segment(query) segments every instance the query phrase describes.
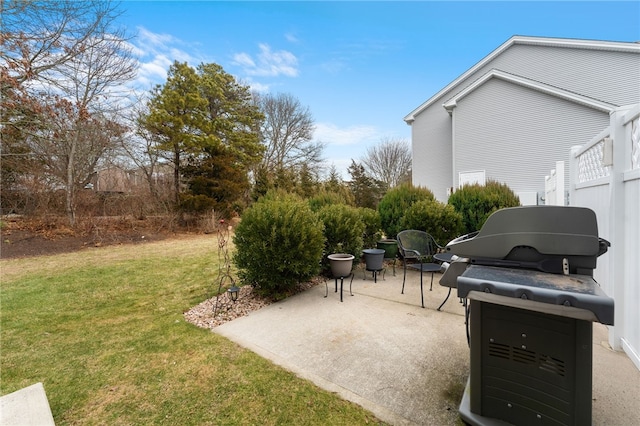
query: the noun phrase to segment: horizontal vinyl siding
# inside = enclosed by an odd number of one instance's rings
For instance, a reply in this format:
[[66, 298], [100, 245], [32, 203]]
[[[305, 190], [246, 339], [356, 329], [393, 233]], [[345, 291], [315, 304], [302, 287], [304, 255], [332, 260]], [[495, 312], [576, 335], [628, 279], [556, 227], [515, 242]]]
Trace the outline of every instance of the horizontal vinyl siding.
[[[444, 93], [425, 110], [442, 108], [442, 104], [494, 69], [549, 85], [557, 88], [618, 106], [622, 106], [640, 102], [640, 53], [616, 52], [522, 45], [514, 45], [451, 89]], [[416, 116], [416, 121], [420, 117], [421, 113]]]
[[520, 76], [614, 105], [621, 106], [640, 102], [640, 53], [621, 52], [553, 47], [514, 45], [471, 76], [457, 88], [456, 93], [491, 70], [496, 69]]
[[544, 190], [544, 178], [555, 165], [556, 161], [565, 160], [567, 171], [570, 146], [584, 144], [610, 124], [608, 114], [497, 79], [492, 79], [460, 101], [454, 110], [455, 122], [455, 163], [454, 178], [457, 187], [458, 172], [486, 170], [486, 178], [506, 183], [515, 191], [533, 191], [540, 192]]
[[438, 200], [445, 202], [447, 198], [447, 188], [452, 187], [452, 174], [451, 129], [451, 118], [444, 108], [430, 110], [421, 116], [421, 120], [412, 124], [412, 181], [414, 185], [426, 187], [430, 189]]
[[[443, 200], [439, 187], [457, 186], [457, 172], [451, 167], [451, 131], [444, 131], [445, 126], [451, 126], [452, 120], [441, 105], [491, 70], [496, 69], [619, 106], [627, 105], [640, 102], [640, 53], [623, 52], [515, 44], [451, 89], [432, 100], [430, 106], [416, 115], [412, 125], [412, 142], [414, 161], [414, 184], [430, 187], [439, 200]], [[585, 126], [574, 136], [567, 126], [562, 132], [567, 140], [579, 139], [593, 128], [598, 128], [597, 133], [608, 125], [608, 118], [605, 114], [571, 104], [571, 110], [584, 111], [585, 117], [575, 117], [574, 121], [585, 122]], [[476, 113], [484, 118], [479, 120], [486, 126], [501, 126], [500, 117], [487, 116], [481, 107]], [[456, 123], [463, 123], [465, 127], [472, 126], [464, 123], [468, 115], [455, 108]], [[562, 157], [549, 157], [546, 175], [557, 160], [565, 159], [565, 152]], [[545, 97], [554, 101], [546, 110], [554, 110], [560, 99]], [[518, 137], [523, 137], [524, 127], [517, 132]], [[494, 94], [493, 103], [499, 98], [500, 94]], [[459, 104], [470, 100], [465, 98]], [[583, 144], [586, 140], [582, 140], [577, 144]], [[449, 165], [439, 164], [448, 161]], [[435, 166], [437, 170], [426, 166]], [[508, 130], [513, 135], [515, 130]], [[461, 148], [456, 151], [461, 155]]]

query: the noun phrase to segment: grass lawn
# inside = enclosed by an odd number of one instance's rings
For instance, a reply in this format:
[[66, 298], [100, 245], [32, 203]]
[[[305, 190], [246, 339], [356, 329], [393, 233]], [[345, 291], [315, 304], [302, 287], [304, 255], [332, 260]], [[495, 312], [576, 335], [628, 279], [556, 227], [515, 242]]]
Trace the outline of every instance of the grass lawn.
[[379, 423], [370, 412], [306, 381], [216, 334], [186, 322], [182, 313], [214, 294], [217, 269], [217, 242], [215, 236], [198, 236], [138, 245], [89, 249], [69, 254], [0, 261], [1, 280], [0, 309], [0, 394], [4, 395], [38, 382], [43, 382], [56, 424], [127, 424], [205, 425], [246, 424], [353, 425]]

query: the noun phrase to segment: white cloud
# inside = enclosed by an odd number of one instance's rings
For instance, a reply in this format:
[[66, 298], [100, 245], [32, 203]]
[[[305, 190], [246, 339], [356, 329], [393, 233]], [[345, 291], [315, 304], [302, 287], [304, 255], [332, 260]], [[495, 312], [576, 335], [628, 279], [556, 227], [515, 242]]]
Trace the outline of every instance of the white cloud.
[[330, 123], [316, 123], [316, 130], [314, 136], [315, 139], [330, 145], [346, 146], [347, 145], [365, 144], [378, 137], [379, 137], [379, 132], [374, 126], [352, 126], [345, 128], [340, 128]]
[[163, 47], [169, 44], [175, 43], [177, 40], [174, 36], [167, 34], [162, 34], [154, 33], [150, 31], [143, 27], [138, 27], [138, 39], [140, 43], [146, 47], [149, 47], [149, 45]]
[[138, 70], [136, 78], [130, 86], [143, 91], [148, 90], [157, 84], [161, 84], [166, 80], [168, 68], [172, 63], [171, 59], [163, 54], [158, 54], [149, 58], [145, 62], [144, 58], [138, 58]]
[[193, 66], [206, 61], [202, 58], [195, 57], [190, 51], [197, 51], [182, 41], [169, 34], [158, 34], [150, 31], [143, 27], [138, 27], [138, 36], [133, 40], [132, 47], [132, 53], [137, 57], [139, 64], [138, 74], [136, 79], [130, 86], [146, 90], [157, 84], [162, 84], [166, 79], [168, 69], [174, 61], [185, 62]]
[[342, 128], [330, 123], [316, 123], [316, 130], [313, 138], [326, 144], [324, 164], [327, 170], [333, 164], [344, 180], [349, 180], [348, 168], [351, 164], [351, 160], [359, 161], [366, 151], [367, 147], [375, 143], [380, 137], [380, 130], [374, 126], [368, 125], [356, 125]]
[[299, 41], [297, 37], [292, 33], [286, 33], [285, 35], [285, 39], [290, 42], [293, 43], [298, 43]]
[[169, 48], [169, 57], [173, 59], [171, 63], [174, 61], [185, 62], [189, 63], [189, 65], [193, 66], [198, 65], [201, 61], [185, 51], [177, 48]]
[[134, 43], [126, 42], [126, 46], [130, 49], [132, 54], [136, 57], [140, 57], [144, 55], [146, 51]]
[[237, 64], [242, 66], [246, 68], [252, 68], [256, 66], [255, 63], [252, 58], [248, 54], [244, 53], [234, 54], [233, 59]]
[[239, 53], [234, 55], [233, 58], [236, 64], [242, 67], [246, 74], [252, 76], [276, 76], [283, 75], [295, 78], [298, 74], [298, 61], [295, 55], [288, 51], [284, 50], [276, 51], [272, 51], [269, 45], [265, 44], [259, 44], [260, 51], [255, 59], [249, 53]]
[[251, 81], [247, 84], [251, 87], [251, 89], [256, 91], [260, 93], [268, 93], [270, 90], [271, 86], [267, 84], [258, 83], [253, 81]]
[[379, 138], [380, 132], [376, 127], [365, 125], [358, 125], [341, 128], [331, 123], [316, 123], [316, 130], [313, 138], [326, 144], [324, 165], [325, 164], [327, 171], [331, 165], [334, 165], [344, 180], [349, 180], [348, 168], [351, 164], [351, 159], [358, 160], [364, 153], [367, 147], [374, 143]]

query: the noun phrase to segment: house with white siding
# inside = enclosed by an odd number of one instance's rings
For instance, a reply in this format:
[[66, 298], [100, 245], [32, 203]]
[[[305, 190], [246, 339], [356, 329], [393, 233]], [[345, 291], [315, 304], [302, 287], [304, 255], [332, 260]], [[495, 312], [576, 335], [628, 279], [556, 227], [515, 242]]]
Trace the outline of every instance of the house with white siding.
[[411, 126], [413, 162], [413, 184], [429, 188], [440, 201], [446, 201], [450, 192], [465, 183], [482, 182], [490, 179], [505, 183], [519, 195], [523, 204], [537, 204], [544, 191], [544, 178], [560, 159], [569, 163], [571, 146], [583, 145], [609, 125], [611, 113], [619, 107], [640, 103], [640, 43], [514, 36], [403, 118]]

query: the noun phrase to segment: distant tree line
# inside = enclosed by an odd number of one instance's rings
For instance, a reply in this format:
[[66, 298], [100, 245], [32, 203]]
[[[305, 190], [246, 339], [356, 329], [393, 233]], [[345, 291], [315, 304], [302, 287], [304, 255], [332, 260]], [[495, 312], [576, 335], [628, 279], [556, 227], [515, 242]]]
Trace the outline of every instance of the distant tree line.
[[36, 2], [2, 0], [0, 67], [0, 160], [0, 207], [2, 214], [65, 214], [72, 226], [79, 215], [132, 214], [141, 217], [153, 214], [217, 214], [225, 218], [242, 212], [247, 206], [271, 190], [283, 190], [308, 198], [327, 192], [354, 206], [374, 208], [387, 190], [411, 179], [411, 152], [405, 140], [383, 138], [380, 145], [370, 148], [359, 162], [352, 159], [348, 172], [351, 179], [345, 182], [333, 166], [325, 170], [323, 154], [326, 142], [314, 140], [315, 124], [310, 110], [289, 94], [257, 94], [215, 63], [192, 65], [175, 61], [169, 68], [166, 81], [145, 94], [137, 94], [126, 85], [135, 78], [138, 66], [130, 47], [131, 36], [115, 25], [121, 11], [109, 1], [78, 1]]

